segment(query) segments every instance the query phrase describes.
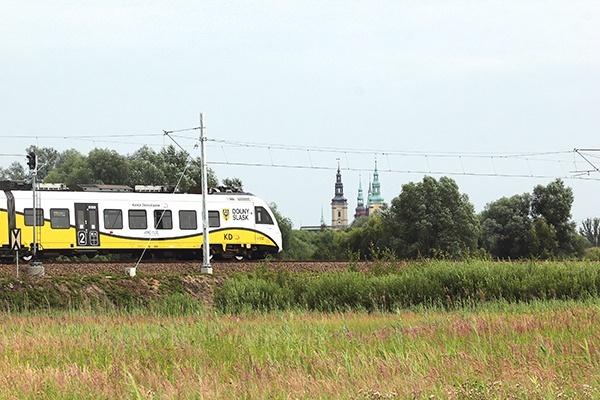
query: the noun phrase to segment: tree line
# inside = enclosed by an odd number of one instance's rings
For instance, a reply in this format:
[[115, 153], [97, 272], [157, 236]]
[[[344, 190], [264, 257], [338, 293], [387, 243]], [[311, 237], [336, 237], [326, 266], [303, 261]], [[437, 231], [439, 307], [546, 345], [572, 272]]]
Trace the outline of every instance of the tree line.
[[[52, 148], [31, 146], [26, 149], [27, 154], [33, 153], [37, 154], [37, 178], [39, 182], [50, 183], [63, 183], [67, 185], [86, 183], [118, 185], [159, 185], [177, 187], [182, 191], [186, 191], [193, 187], [201, 187], [201, 164], [199, 158], [192, 158], [186, 151], [177, 149], [171, 145], [156, 151], [145, 145], [130, 155], [123, 155], [114, 150], [95, 148], [85, 155], [74, 149], [70, 149], [60, 152]], [[15, 161], [6, 168], [0, 168], [0, 180], [19, 180], [26, 181], [30, 180], [30, 175], [21, 162]], [[227, 178], [220, 184], [216, 175], [212, 169], [207, 168], [207, 187], [227, 186], [237, 189], [243, 189], [241, 181], [236, 178]]]
[[372, 216], [358, 218], [349, 228], [342, 230], [323, 229], [319, 232], [292, 230], [290, 221], [283, 218], [280, 224], [284, 238], [285, 258], [296, 259], [323, 259], [356, 260], [434, 258], [453, 259], [463, 259], [473, 257], [504, 259], [557, 259], [589, 257], [600, 260], [600, 251], [597, 247], [600, 239], [600, 218], [587, 218], [578, 231], [576, 222], [571, 221], [571, 209], [574, 198], [572, 190], [559, 179], [548, 184], [535, 186], [532, 192], [502, 198], [487, 204], [481, 213], [476, 213], [466, 194], [461, 193], [455, 181], [449, 177], [435, 178], [426, 175], [421, 182], [404, 184], [399, 195]]
[[[282, 231], [284, 250], [278, 257], [289, 259], [333, 259], [340, 260], [413, 259], [423, 257], [457, 259], [475, 256], [489, 256], [501, 259], [533, 258], [538, 259], [582, 257], [588, 247], [596, 246], [591, 253], [600, 259], [600, 218], [587, 218], [577, 230], [577, 224], [571, 220], [571, 209], [574, 198], [572, 190], [559, 179], [548, 184], [535, 186], [532, 192], [502, 198], [487, 204], [481, 213], [476, 213], [466, 194], [461, 193], [455, 181], [448, 177], [434, 178], [426, 175], [421, 182], [410, 182], [402, 186], [400, 194], [372, 216], [358, 218], [349, 228], [342, 230], [323, 229], [318, 232], [294, 230], [290, 219], [282, 215], [275, 204], [271, 204]], [[114, 150], [95, 148], [85, 155], [72, 148], [59, 153], [56, 149], [31, 146], [25, 150], [37, 154], [37, 181], [68, 184], [91, 183], [122, 185], [154, 185], [177, 186], [182, 192], [201, 185], [200, 160], [171, 145], [156, 151], [145, 145], [130, 155], [122, 155]], [[8, 168], [0, 168], [0, 180], [28, 180], [30, 175], [21, 162], [14, 161]], [[207, 187], [226, 186], [243, 191], [243, 183], [237, 178], [225, 178], [220, 185], [214, 170], [207, 168]]]

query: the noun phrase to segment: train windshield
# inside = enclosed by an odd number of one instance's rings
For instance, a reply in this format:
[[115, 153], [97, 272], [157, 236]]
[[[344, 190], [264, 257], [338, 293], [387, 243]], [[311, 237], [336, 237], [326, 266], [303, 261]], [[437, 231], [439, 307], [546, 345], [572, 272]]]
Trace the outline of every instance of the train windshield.
[[255, 206], [255, 220], [256, 224], [268, 224], [272, 225], [274, 224], [273, 220], [271, 216], [265, 208], [261, 206], [257, 206], [256, 208]]

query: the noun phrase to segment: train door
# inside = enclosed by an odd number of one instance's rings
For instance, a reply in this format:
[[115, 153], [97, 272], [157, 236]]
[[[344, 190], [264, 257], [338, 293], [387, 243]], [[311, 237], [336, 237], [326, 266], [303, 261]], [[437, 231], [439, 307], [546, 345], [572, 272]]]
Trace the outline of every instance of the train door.
[[77, 247], [99, 246], [100, 244], [98, 209], [97, 203], [75, 203], [75, 214], [76, 236]]

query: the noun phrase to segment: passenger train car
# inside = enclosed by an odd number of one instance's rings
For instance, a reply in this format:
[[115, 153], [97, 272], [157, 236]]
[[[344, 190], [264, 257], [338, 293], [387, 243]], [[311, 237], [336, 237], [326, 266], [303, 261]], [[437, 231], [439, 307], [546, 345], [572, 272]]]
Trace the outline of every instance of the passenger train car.
[[[34, 221], [33, 193], [30, 185], [10, 181], [0, 183], [0, 255], [11, 258], [15, 253], [11, 246], [11, 236], [20, 228], [22, 253], [29, 258], [33, 252], [33, 242], [37, 243], [35, 255], [40, 258], [59, 255], [128, 253], [193, 258], [201, 258], [203, 239], [202, 210], [202, 198], [201, 194], [174, 193], [162, 187], [137, 186], [133, 188], [123, 186], [101, 185], [79, 185], [67, 188], [62, 185], [40, 186], [36, 193], [36, 217]], [[249, 193], [223, 191], [207, 194], [210, 253], [217, 258], [232, 259], [260, 259], [282, 250], [282, 237], [275, 216], [263, 200]]]

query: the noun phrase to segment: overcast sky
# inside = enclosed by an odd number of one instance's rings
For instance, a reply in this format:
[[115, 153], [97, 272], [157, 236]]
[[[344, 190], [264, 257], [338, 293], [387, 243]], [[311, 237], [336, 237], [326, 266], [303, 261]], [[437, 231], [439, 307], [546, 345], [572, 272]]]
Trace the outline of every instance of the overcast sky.
[[[383, 198], [388, 202], [399, 194], [403, 183], [422, 180], [424, 174], [453, 177], [479, 213], [488, 201], [529, 191], [560, 176], [575, 193], [573, 220], [599, 216], [600, 172], [600, 152], [583, 152], [589, 163], [572, 149], [600, 149], [600, 1], [482, 1], [148, 1], [54, 1], [0, 0], [0, 167], [25, 159], [25, 148], [34, 145], [62, 150], [74, 148], [85, 154], [95, 147], [113, 149], [127, 155], [146, 144], [157, 150], [175, 141], [195, 156], [200, 154], [193, 146], [199, 131], [180, 132], [168, 138], [162, 132], [199, 126], [199, 113], [204, 114], [208, 142], [207, 161], [219, 178], [239, 177], [246, 189], [275, 204], [296, 227], [319, 224], [322, 210], [328, 224], [338, 162], [352, 216], [360, 178], [365, 194], [374, 165], [378, 161]], [[593, 170], [585, 179], [572, 179], [582, 170]]]

